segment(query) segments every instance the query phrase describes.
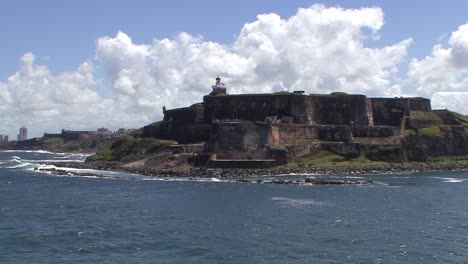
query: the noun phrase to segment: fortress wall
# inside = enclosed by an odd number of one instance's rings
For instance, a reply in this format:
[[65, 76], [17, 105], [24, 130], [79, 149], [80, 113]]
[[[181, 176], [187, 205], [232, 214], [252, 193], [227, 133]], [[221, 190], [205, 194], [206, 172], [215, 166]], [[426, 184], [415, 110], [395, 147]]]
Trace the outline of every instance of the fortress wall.
[[189, 107], [181, 108], [174, 109], [165, 111], [164, 116], [164, 121], [171, 122], [173, 126], [185, 126], [199, 124], [203, 124], [204, 108], [202, 104], [196, 104]]
[[62, 131], [62, 138], [66, 141], [73, 141], [81, 139], [87, 137], [91, 135], [95, 135], [97, 133], [94, 131], [74, 131], [64, 130], [66, 131]]
[[176, 141], [181, 144], [198, 142], [205, 141], [209, 139], [211, 133], [212, 127], [211, 125], [199, 125], [177, 126], [172, 126], [170, 123], [162, 122], [156, 125], [148, 126], [143, 127], [143, 133], [142, 137], [147, 138], [156, 138], [166, 140], [172, 140]]
[[366, 101], [367, 107], [367, 114], [369, 121], [369, 126], [374, 126], [373, 112], [372, 105], [372, 100], [369, 98], [368, 97]]
[[168, 136], [162, 133], [161, 134], [161, 129], [159, 126], [160, 122], [158, 125], [152, 125], [144, 126], [143, 128], [142, 137], [145, 138], [153, 138], [166, 139], [167, 137]]
[[269, 144], [276, 145], [280, 145], [294, 143], [300, 140], [306, 140], [310, 141], [311, 140], [318, 139], [318, 131], [317, 127], [313, 126], [300, 125], [296, 124], [274, 124], [272, 128], [271, 136], [269, 139]]
[[189, 107], [174, 109], [165, 111], [163, 121], [153, 125], [143, 127], [143, 137], [149, 137], [170, 140], [174, 140], [180, 143], [189, 143], [203, 141], [209, 138], [211, 131], [211, 125], [204, 125], [204, 109], [203, 104], [199, 103], [200, 104], [195, 104]]
[[401, 122], [401, 115], [405, 114], [409, 116], [410, 106], [408, 98], [371, 98], [374, 124], [377, 125], [382, 125], [399, 126]]
[[311, 119], [307, 109], [311, 110], [311, 100], [308, 96], [293, 94], [251, 94], [249, 95], [237, 95], [215, 96], [204, 96], [205, 116], [205, 123], [212, 123], [216, 120], [237, 120], [260, 121], [264, 121], [267, 116], [294, 116], [294, 123], [307, 123]]
[[211, 152], [216, 153], [218, 159], [264, 159], [268, 158], [268, 152], [267, 143], [270, 132], [268, 125], [262, 125], [251, 122], [222, 122], [214, 124], [214, 135], [216, 135], [213, 139]]
[[62, 133], [44, 133], [43, 137], [46, 138], [54, 138], [54, 137], [58, 138], [62, 138]]
[[170, 139], [174, 140], [181, 144], [194, 143], [208, 140], [210, 136], [212, 128], [212, 125], [193, 125], [189, 126], [177, 127], [173, 130], [173, 134]]
[[294, 117], [294, 123], [310, 125], [315, 124], [324, 124], [347, 125], [352, 121], [356, 124], [361, 125], [369, 125], [368, 108], [367, 96], [361, 95], [333, 96], [289, 94], [255, 94], [251, 95], [206, 96], [204, 96], [205, 114], [205, 122], [210, 123], [216, 120], [237, 120], [264, 121], [266, 117], [271, 116], [290, 116]]
[[345, 95], [341, 96], [323, 95], [314, 95], [310, 96], [314, 99], [314, 105], [316, 110], [318, 119], [317, 124], [344, 125], [349, 125], [351, 121], [357, 125], [369, 125], [367, 96], [361, 95]]
[[339, 126], [331, 125], [321, 125], [323, 126], [318, 126], [318, 135], [320, 140], [327, 141], [332, 141], [351, 142], [352, 140], [352, 132], [350, 126], [343, 125]]
[[352, 132], [354, 137], [365, 137], [380, 138], [387, 137], [396, 136], [400, 134], [400, 130], [399, 127], [385, 126], [352, 126]]
[[431, 104], [430, 99], [423, 98], [419, 98], [408, 98], [410, 111], [431, 111]]
[[411, 111], [416, 111], [427, 112], [431, 111], [431, 103], [429, 99], [422, 98], [416, 97], [418, 98], [371, 98], [372, 103], [373, 117], [375, 125], [386, 125], [399, 126], [403, 115], [409, 116]]
[[317, 118], [317, 113], [315, 105], [315, 101], [313, 97], [305, 95], [294, 95], [289, 97], [290, 105], [289, 107], [290, 111], [290, 115], [294, 117], [296, 123], [308, 125], [316, 124], [318, 119]]

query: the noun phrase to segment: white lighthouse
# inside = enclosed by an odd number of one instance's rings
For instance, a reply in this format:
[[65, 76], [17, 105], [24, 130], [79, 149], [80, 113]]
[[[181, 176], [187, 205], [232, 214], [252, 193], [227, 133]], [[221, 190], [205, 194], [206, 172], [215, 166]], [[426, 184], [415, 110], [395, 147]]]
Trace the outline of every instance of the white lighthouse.
[[228, 93], [226, 91], [227, 89], [224, 83], [221, 82], [221, 78], [218, 76], [217, 76], [215, 85], [212, 85], [212, 92], [208, 95], [212, 96], [225, 95]]

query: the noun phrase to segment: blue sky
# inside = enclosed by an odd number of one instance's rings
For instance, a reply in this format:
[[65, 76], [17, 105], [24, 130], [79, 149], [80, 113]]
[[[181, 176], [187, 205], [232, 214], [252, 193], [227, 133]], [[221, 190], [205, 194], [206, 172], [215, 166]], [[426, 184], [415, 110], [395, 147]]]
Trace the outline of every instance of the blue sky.
[[[280, 89], [299, 88], [311, 92], [326, 92], [337, 90], [381, 96], [411, 95], [431, 98], [437, 107], [446, 107], [468, 114], [463, 100], [468, 97], [467, 61], [456, 58], [464, 58], [466, 31], [458, 28], [468, 23], [468, 1], [319, 1], [220, 1], [204, 0], [198, 1], [88, 0], [74, 1], [46, 0], [42, 1], [2, 0], [0, 6], [0, 33], [3, 37], [0, 52], [0, 91], [9, 94], [0, 108], [1, 133], [13, 134], [21, 126], [36, 127], [30, 131], [36, 136], [63, 128], [72, 129], [94, 129], [102, 125], [115, 129], [119, 127], [137, 127], [161, 117], [160, 106], [179, 107], [199, 101], [208, 88], [214, 76], [204, 76], [195, 82], [199, 73], [224, 74], [236, 92], [268, 92]], [[354, 13], [348, 22], [358, 18], [358, 9], [367, 8], [360, 16], [377, 16], [354, 27], [324, 27], [317, 31], [312, 18], [311, 30], [297, 33], [334, 31], [349, 35], [355, 42], [350, 48], [337, 40], [339, 55], [343, 57], [342, 67], [364, 68], [360, 72], [333, 74], [334, 68], [325, 69], [313, 79], [298, 71], [282, 75], [283, 81], [274, 77], [279, 72], [270, 71], [267, 64], [261, 68], [262, 63], [278, 63], [278, 71], [289, 65], [309, 63], [301, 60], [306, 53], [291, 54], [289, 44], [269, 33], [267, 42], [272, 44], [276, 50], [261, 57], [254, 51], [246, 51], [253, 46], [245, 41], [260, 41], [257, 37], [266, 27], [276, 31], [275, 17], [268, 17], [262, 22], [256, 17], [260, 14], [275, 13], [284, 21], [305, 19], [306, 14], [298, 15], [298, 8], [310, 8], [316, 4], [321, 4], [323, 8], [314, 7], [310, 14], [329, 14], [325, 11], [336, 6], [343, 12], [350, 10]], [[164, 65], [186, 58], [189, 46], [185, 46], [181, 32], [185, 32], [193, 39], [187, 41], [198, 47], [197, 54], [205, 54], [198, 62], [212, 65], [202, 72], [195, 65], [184, 67], [183, 60], [170, 71], [163, 71]], [[333, 53], [322, 55], [311, 56], [318, 64], [310, 63], [311, 74], [334, 58]], [[373, 61], [378, 69], [374, 74], [375, 85], [365, 76], [370, 74], [362, 63], [354, 65], [354, 60]], [[178, 50], [166, 58], [167, 50], [161, 48], [163, 38], [172, 41]], [[426, 71], [442, 72], [449, 64], [454, 66], [450, 76], [427, 76]], [[235, 57], [227, 69], [217, 67], [216, 56], [222, 56], [226, 60]], [[363, 56], [347, 54], [346, 50], [359, 48]], [[341, 21], [340, 14], [332, 13], [329, 21]], [[26, 99], [28, 94], [32, 94], [30, 100], [41, 100], [30, 107]], [[287, 52], [288, 56], [275, 61], [270, 57]], [[326, 49], [327, 45], [320, 46], [303, 46], [315, 50]], [[63, 104], [58, 100], [64, 96], [72, 98]], [[246, 24], [257, 23], [254, 29], [247, 29]], [[254, 76], [249, 75], [249, 70], [261, 72]], [[127, 116], [116, 118], [119, 112], [125, 112]], [[58, 118], [65, 115], [74, 117], [69, 120]], [[440, 53], [432, 53], [436, 45]], [[385, 23], [381, 26], [373, 26], [380, 21]], [[82, 108], [92, 108], [88, 114]], [[210, 42], [220, 46], [208, 47]], [[139, 72], [148, 70], [144, 75], [139, 76]], [[173, 73], [174, 78], [165, 78]], [[451, 101], [455, 96], [459, 102]], [[378, 18], [381, 10], [383, 18]]]
[[173, 36], [179, 32], [187, 32], [194, 35], [202, 35], [205, 40], [227, 43], [232, 43], [244, 24], [254, 20], [258, 14], [274, 12], [286, 18], [294, 14], [298, 8], [310, 6], [315, 3], [323, 3], [330, 6], [338, 5], [347, 8], [356, 8], [372, 6], [379, 6], [384, 10], [386, 24], [382, 27], [380, 40], [368, 43], [373, 48], [411, 37], [415, 40], [409, 51], [409, 57], [421, 58], [429, 54], [432, 46], [446, 39], [458, 26], [467, 22], [468, 1], [459, 0], [445, 1], [405, 1], [401, 0], [383, 1], [281, 1], [221, 1], [207, 0], [195, 1], [187, 0], [183, 1], [101, 0], [62, 1], [58, 0], [35, 1], [13, 0], [3, 0], [0, 4], [0, 34], [5, 37], [1, 54], [0, 80], [4, 80], [16, 71], [21, 56], [27, 52], [32, 52], [38, 56], [38, 60], [50, 66], [54, 72], [72, 70], [85, 60], [94, 56], [96, 39], [103, 36], [113, 36], [120, 30], [128, 34], [137, 43], [149, 43], [155, 38], [164, 38]]

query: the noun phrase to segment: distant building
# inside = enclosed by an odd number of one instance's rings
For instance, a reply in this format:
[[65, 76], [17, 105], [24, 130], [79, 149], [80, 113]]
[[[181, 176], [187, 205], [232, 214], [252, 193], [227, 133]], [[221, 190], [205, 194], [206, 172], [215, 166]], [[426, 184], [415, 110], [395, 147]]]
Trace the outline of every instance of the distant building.
[[0, 144], [3, 143], [5, 143], [9, 141], [9, 139], [8, 135], [2, 134], [0, 134]]
[[28, 136], [26, 135], [28, 134], [27, 129], [26, 127], [21, 127], [19, 130], [19, 134], [17, 136], [17, 141], [22, 141], [27, 140]]
[[105, 134], [111, 133], [109, 130], [109, 129], [102, 127], [103, 128], [98, 128], [97, 131], [98, 133]]

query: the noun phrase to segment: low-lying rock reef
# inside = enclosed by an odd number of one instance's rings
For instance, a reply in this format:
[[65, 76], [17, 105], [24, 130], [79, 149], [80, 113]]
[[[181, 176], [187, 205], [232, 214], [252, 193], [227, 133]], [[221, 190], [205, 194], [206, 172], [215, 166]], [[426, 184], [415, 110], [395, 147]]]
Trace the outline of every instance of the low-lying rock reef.
[[308, 175], [327, 176], [337, 175], [342, 176], [357, 176], [387, 174], [412, 174], [422, 172], [445, 171], [463, 171], [468, 170], [468, 163], [450, 163], [446, 164], [424, 163], [417, 162], [398, 164], [394, 164], [390, 166], [346, 167], [347, 166], [325, 167], [297, 167], [293, 168], [281, 167], [254, 169], [230, 168], [213, 168], [195, 167], [188, 170], [169, 170], [165, 169], [161, 170], [149, 167], [122, 167], [120, 163], [116, 162], [101, 162], [83, 162], [64, 163], [62, 162], [52, 164], [58, 167], [70, 167], [82, 169], [89, 169], [107, 171], [114, 171], [137, 174], [154, 177], [165, 178], [209, 179], [210, 178], [215, 178], [228, 180], [251, 181], [253, 177], [267, 178], [271, 177], [275, 178], [292, 175], [302, 175], [307, 178]]

